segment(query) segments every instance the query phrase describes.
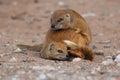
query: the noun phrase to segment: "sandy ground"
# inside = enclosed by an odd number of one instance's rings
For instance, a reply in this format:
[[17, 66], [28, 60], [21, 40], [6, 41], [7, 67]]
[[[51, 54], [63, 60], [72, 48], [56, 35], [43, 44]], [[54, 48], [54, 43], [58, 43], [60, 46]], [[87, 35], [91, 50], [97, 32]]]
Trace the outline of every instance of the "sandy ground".
[[[119, 36], [120, 30], [120, 0], [0, 0], [0, 80], [120, 80], [120, 34]], [[43, 42], [47, 31], [50, 26], [50, 21], [49, 23], [50, 16], [52, 12], [58, 9], [62, 9], [65, 8], [70, 8], [75, 10], [81, 14], [86, 20], [88, 23], [91, 30], [93, 39], [90, 45], [90, 47], [96, 52], [100, 54], [95, 54], [95, 59], [91, 62], [92, 61], [82, 60], [75, 60], [71, 62], [63, 61], [56, 61], [39, 58], [39, 53], [28, 51], [24, 53], [15, 53], [16, 49], [16, 44], [22, 43], [23, 44], [28, 44], [30, 45], [39, 44]]]

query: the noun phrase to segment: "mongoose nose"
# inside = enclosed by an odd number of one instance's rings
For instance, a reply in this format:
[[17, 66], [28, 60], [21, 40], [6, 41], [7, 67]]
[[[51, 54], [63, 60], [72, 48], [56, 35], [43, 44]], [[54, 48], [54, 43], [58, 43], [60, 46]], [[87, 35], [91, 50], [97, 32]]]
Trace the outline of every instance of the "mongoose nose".
[[52, 23], [51, 28], [55, 28], [55, 24], [53, 24]]
[[70, 57], [70, 55], [68, 54], [66, 54], [66, 57]]

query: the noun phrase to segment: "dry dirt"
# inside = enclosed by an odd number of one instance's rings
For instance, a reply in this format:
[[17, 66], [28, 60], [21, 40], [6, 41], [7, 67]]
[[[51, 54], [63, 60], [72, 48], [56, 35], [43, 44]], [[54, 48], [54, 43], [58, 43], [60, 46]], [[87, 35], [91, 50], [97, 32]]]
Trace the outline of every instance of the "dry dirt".
[[[119, 36], [120, 30], [120, 0], [0, 0], [0, 80], [54, 80], [120, 80], [120, 34]], [[100, 54], [95, 54], [95, 59], [91, 62], [92, 61], [83, 60], [79, 60], [77, 59], [71, 62], [63, 61], [56, 61], [39, 58], [39, 54], [35, 52], [29, 51], [28, 51], [24, 53], [15, 53], [16, 49], [16, 44], [22, 43], [23, 44], [27, 44], [31, 45], [43, 43], [45, 35], [50, 25], [49, 19], [52, 12], [58, 9], [62, 9], [64, 8], [70, 8], [75, 10], [81, 14], [86, 20], [88, 23], [91, 30], [93, 39], [90, 45], [90, 47], [96, 52]]]

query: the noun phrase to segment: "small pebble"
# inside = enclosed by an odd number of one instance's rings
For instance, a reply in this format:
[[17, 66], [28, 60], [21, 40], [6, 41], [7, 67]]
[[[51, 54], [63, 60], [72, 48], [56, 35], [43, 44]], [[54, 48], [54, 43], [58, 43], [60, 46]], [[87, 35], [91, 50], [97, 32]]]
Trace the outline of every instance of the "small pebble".
[[5, 48], [9, 46], [10, 44], [8, 42], [7, 44], [1, 45], [0, 44], [0, 48]]
[[120, 54], [120, 50], [119, 49], [116, 53], [116, 54]]
[[34, 0], [34, 3], [39, 3], [39, 0]]
[[65, 2], [59, 1], [58, 4], [58, 6], [66, 8], [70, 7], [64, 3]]
[[91, 47], [94, 49], [98, 48], [94, 45]]
[[19, 70], [18, 69], [17, 74], [25, 74], [25, 71], [23, 70]]
[[94, 68], [91, 72], [91, 74], [97, 74], [97, 72]]
[[113, 59], [106, 59], [106, 60], [101, 63], [101, 64], [106, 65], [114, 64], [114, 63]]
[[118, 63], [119, 62], [120, 64], [120, 54], [118, 55], [117, 55], [114, 61]]
[[64, 2], [60, 1], [58, 3], [59, 6], [64, 6], [66, 4]]
[[56, 70], [54, 67], [50, 66], [32, 66], [31, 65], [32, 69], [37, 70]]
[[42, 68], [39, 66], [32, 66], [32, 69], [36, 70], [40, 70]]
[[17, 62], [17, 59], [14, 57], [13, 57], [8, 61], [13, 62]]
[[112, 42], [109, 40], [105, 40], [103, 41], [96, 41], [97, 43], [104, 44], [108, 44]]
[[86, 76], [86, 80], [93, 80], [93, 77], [91, 76]]
[[94, 54], [99, 55], [104, 55], [104, 51], [102, 50], [97, 50], [99, 51], [95, 51]]
[[14, 53], [19, 53], [24, 51], [19, 48], [15, 48], [17, 49], [13, 50]]
[[19, 4], [17, 2], [13, 2], [12, 4], [13, 6], [17, 6]]
[[100, 70], [101, 72], [101, 67], [99, 66], [97, 67], [95, 67], [95, 68], [91, 70], [91, 74], [97, 74]]
[[42, 74], [40, 74], [37, 80], [49, 80], [47, 76], [48, 75]]
[[26, 21], [25, 19], [26, 23], [31, 24], [34, 22], [33, 19], [26, 19]]
[[104, 48], [110, 48], [110, 45], [104, 45]]
[[120, 63], [117, 63], [117, 66], [120, 67]]
[[101, 71], [101, 67], [99, 66], [94, 69], [97, 71]]
[[81, 15], [84, 17], [95, 17], [97, 15], [94, 13], [86, 13]]
[[81, 60], [81, 58], [75, 58], [74, 57], [73, 62], [77, 62]]
[[103, 36], [105, 34], [101, 33], [95, 33], [97, 34], [93, 34], [93, 36]]

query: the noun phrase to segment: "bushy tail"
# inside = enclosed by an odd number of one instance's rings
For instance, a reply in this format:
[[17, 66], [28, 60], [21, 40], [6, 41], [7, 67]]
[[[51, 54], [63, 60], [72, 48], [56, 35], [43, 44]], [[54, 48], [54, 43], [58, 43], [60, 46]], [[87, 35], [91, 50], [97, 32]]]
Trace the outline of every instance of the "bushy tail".
[[28, 50], [40, 52], [42, 48], [43, 44], [35, 45], [32, 46], [30, 45], [19, 44], [15, 46], [20, 47], [18, 48]]
[[[83, 54], [84, 55], [84, 59], [91, 60], [92, 61], [94, 57], [93, 57], [94, 54], [93, 54], [93, 51], [90, 49], [86, 47], [81, 47], [75, 43], [73, 42], [68, 40], [64, 40], [63, 42], [71, 49], [71, 52], [73, 52], [74, 51], [74, 53], [71, 53], [77, 56], [77, 57], [81, 57], [81, 56], [78, 56], [78, 54]], [[76, 53], [75, 53], [76, 52]]]

